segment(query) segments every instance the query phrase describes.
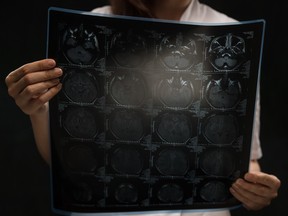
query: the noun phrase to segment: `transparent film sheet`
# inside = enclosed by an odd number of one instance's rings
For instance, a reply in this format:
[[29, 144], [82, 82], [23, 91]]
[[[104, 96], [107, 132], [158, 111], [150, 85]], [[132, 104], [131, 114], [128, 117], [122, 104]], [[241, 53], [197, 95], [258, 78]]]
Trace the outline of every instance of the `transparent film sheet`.
[[255, 103], [261, 60], [264, 24], [264, 20], [225, 24], [201, 24], [107, 15], [50, 7], [48, 19], [47, 57], [55, 59], [63, 71], [61, 92], [50, 101], [52, 206], [55, 211], [68, 212], [122, 212], [163, 210], [232, 208], [240, 204], [228, 191], [233, 181], [247, 172], [249, 162]]

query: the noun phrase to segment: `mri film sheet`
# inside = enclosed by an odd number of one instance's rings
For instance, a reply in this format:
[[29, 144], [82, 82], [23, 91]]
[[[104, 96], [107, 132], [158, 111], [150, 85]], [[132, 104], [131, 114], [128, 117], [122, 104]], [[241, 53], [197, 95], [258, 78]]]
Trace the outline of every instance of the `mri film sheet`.
[[96, 14], [50, 7], [48, 21], [47, 57], [56, 59], [58, 66], [64, 71], [61, 80], [63, 88], [50, 102], [52, 199], [53, 210], [64, 212], [124, 212], [162, 210], [231, 208], [239, 205], [238, 201], [230, 195], [229, 188], [233, 181], [244, 174], [248, 169], [253, 125], [254, 111], [262, 48], [264, 21], [260, 20], [222, 25], [205, 25], [189, 23]]

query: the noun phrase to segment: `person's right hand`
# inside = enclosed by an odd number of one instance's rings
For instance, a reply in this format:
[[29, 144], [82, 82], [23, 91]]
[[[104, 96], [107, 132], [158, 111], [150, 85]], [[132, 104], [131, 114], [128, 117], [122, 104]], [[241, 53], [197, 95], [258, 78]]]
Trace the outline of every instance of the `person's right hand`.
[[6, 84], [8, 88], [8, 94], [14, 99], [16, 103], [22, 111], [28, 115], [32, 115], [38, 112], [41, 112], [49, 100], [55, 96], [61, 89], [62, 86], [60, 82], [59, 78], [62, 74], [62, 70], [56, 67], [56, 62], [52, 59], [45, 59], [26, 64], [20, 67], [8, 74], [5, 80]]

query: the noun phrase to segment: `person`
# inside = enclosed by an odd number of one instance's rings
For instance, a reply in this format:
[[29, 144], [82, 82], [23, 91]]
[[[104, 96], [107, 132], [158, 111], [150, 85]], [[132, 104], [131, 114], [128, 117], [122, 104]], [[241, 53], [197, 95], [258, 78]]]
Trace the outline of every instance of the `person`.
[[[50, 154], [49, 147], [50, 143], [49, 134], [49, 100], [55, 96], [61, 89], [60, 78], [63, 72], [60, 68], [56, 67], [56, 62], [52, 59], [43, 59], [28, 63], [16, 69], [8, 74], [5, 80], [9, 94], [24, 113], [30, 116], [31, 122], [36, 144], [39, 152], [45, 161], [50, 162]], [[215, 23], [236, 22], [238, 21], [216, 10], [211, 7], [196, 0], [110, 0], [110, 5], [108, 5], [93, 9], [92, 12], [106, 14], [113, 14], [131, 16], [137, 16], [162, 19], [206, 23]], [[278, 195], [278, 190], [281, 184], [280, 180], [276, 176], [262, 172], [258, 161], [262, 156], [262, 154], [259, 137], [260, 124], [259, 119], [260, 111], [259, 92], [258, 90], [255, 116], [249, 172], [245, 174], [243, 178], [237, 179], [232, 185], [230, 189], [231, 194], [242, 203], [247, 210], [259, 210], [269, 205]], [[197, 212], [182, 210], [153, 213], [154, 215], [193, 216], [199, 215], [214, 216], [227, 216], [231, 214], [228, 210], [208, 211]], [[122, 215], [114, 213], [110, 215]], [[141, 215], [145, 215], [142, 211]]]

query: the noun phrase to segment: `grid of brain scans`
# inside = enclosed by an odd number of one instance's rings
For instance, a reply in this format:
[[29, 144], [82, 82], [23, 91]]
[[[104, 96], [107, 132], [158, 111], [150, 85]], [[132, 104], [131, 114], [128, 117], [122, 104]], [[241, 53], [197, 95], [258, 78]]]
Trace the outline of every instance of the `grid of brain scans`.
[[102, 15], [52, 8], [49, 13], [47, 56], [55, 59], [64, 72], [61, 80], [63, 87], [61, 91], [50, 103], [51, 140], [52, 144], [52, 175], [53, 207], [56, 211], [79, 212], [121, 212], [151, 210], [228, 208], [240, 205], [229, 193], [230, 184], [248, 170], [255, 101], [259, 72], [264, 24], [263, 20], [223, 25], [210, 25], [174, 22], [127, 17]]

